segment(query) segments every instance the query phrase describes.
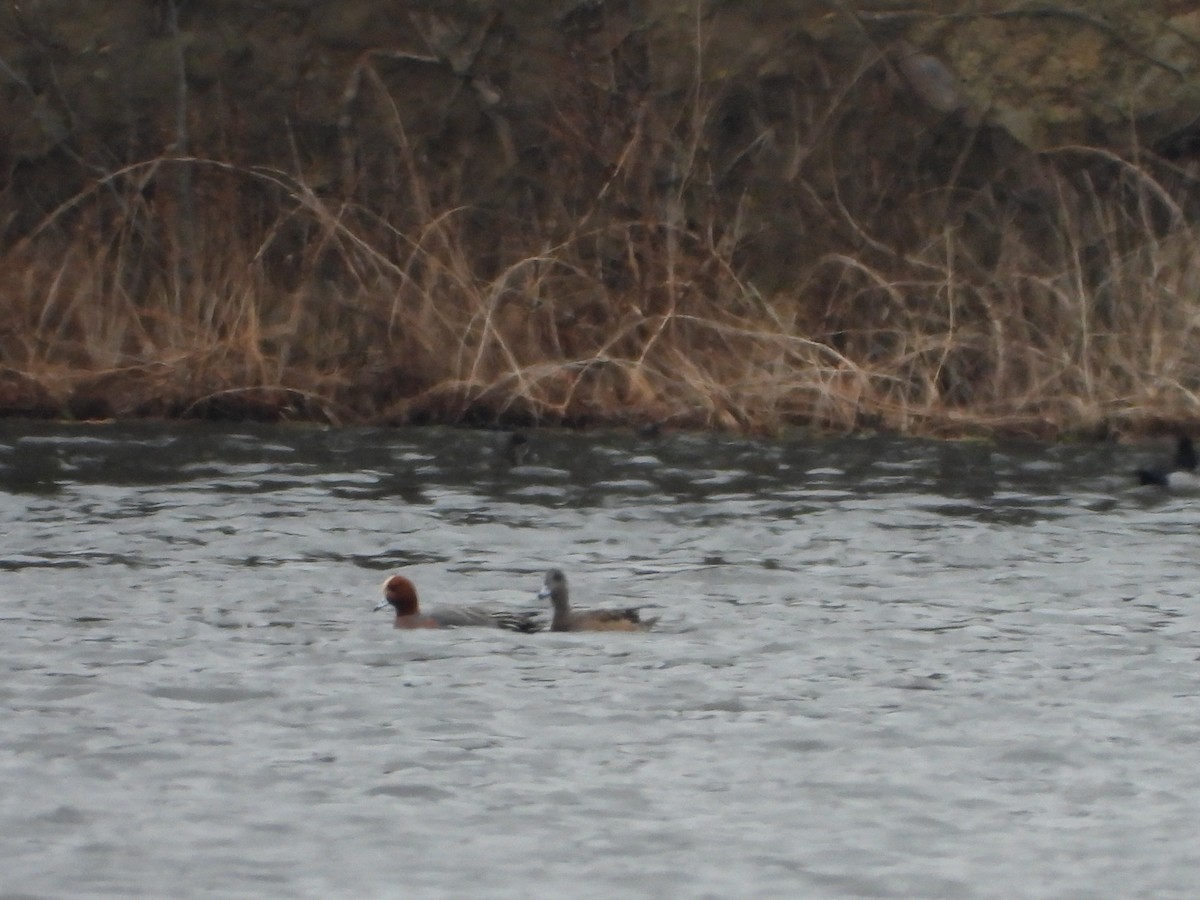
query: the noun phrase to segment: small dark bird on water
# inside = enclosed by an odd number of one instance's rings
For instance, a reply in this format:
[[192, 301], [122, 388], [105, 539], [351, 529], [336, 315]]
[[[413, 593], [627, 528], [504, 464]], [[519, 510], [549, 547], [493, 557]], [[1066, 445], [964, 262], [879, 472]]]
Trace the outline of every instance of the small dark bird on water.
[[519, 430], [508, 434], [500, 449], [501, 458], [506, 465], [513, 467], [524, 465], [532, 448], [527, 435]]
[[1195, 471], [1199, 461], [1192, 440], [1188, 435], [1179, 435], [1177, 442], [1176, 453], [1170, 466], [1158, 468], [1139, 468], [1134, 473], [1140, 485], [1153, 485], [1175, 489], [1200, 490], [1200, 478]]

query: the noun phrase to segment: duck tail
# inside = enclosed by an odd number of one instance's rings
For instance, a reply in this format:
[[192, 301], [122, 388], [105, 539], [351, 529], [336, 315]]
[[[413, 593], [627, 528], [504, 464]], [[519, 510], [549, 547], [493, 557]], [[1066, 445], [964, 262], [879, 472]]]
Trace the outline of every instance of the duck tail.
[[1134, 472], [1134, 476], [1140, 485], [1153, 485], [1167, 487], [1168, 483], [1167, 473], [1163, 472], [1146, 469], [1139, 469]]
[[502, 629], [529, 634], [536, 633], [543, 630], [543, 624], [535, 618], [535, 614], [502, 613], [495, 616], [497, 625]]
[[661, 617], [657, 615], [646, 619], [642, 616], [640, 607], [633, 607], [620, 611], [621, 617], [634, 624], [640, 629], [647, 630], [651, 628], [658, 622]]

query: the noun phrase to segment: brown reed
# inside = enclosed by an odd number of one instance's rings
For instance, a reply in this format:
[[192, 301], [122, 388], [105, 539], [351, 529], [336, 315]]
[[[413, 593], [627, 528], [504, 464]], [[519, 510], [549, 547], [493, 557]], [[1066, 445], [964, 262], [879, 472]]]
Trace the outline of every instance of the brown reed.
[[[939, 184], [926, 173], [847, 171], [832, 149], [846, 139], [850, 88], [786, 140], [780, 128], [758, 125], [730, 147], [718, 140], [723, 99], [698, 89], [681, 111], [630, 100], [626, 109], [559, 108], [548, 127], [542, 188], [492, 210], [458, 202], [469, 193], [462, 172], [433, 165], [411, 140], [368, 60], [356, 76], [356, 103], [374, 86], [374, 114], [391, 122], [387, 164], [376, 164], [347, 134], [340, 182], [318, 186], [303, 173], [196, 157], [160, 157], [132, 164], [97, 179], [0, 256], [1, 360], [13, 377], [36, 387], [48, 411], [67, 416], [205, 416], [357, 422], [644, 424], [768, 433], [790, 425], [932, 434], [1008, 431], [1049, 436], [1137, 429], [1195, 419], [1200, 405], [1200, 257], [1179, 174], [1163, 162], [1074, 146], [1024, 159], [1024, 172], [966, 185], [968, 140]], [[755, 179], [780, 159], [767, 194], [787, 193], [796, 208], [780, 226]]]

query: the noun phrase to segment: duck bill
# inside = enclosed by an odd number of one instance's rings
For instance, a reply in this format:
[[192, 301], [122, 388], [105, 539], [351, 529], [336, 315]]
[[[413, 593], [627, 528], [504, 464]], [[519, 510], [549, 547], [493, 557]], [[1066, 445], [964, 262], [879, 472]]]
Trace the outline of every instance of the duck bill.
[[390, 602], [384, 599], [373, 608], [373, 612], [376, 612], [388, 606]]

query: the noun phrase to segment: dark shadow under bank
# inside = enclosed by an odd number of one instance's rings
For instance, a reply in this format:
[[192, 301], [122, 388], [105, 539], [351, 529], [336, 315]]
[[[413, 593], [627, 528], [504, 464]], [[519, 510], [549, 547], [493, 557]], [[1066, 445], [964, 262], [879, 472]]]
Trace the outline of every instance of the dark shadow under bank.
[[[315, 393], [288, 387], [217, 387], [203, 391], [187, 391], [166, 365], [98, 374], [68, 389], [56, 390], [15, 369], [0, 370], [0, 418], [71, 422], [154, 421], [303, 424], [338, 427], [383, 426], [445, 426], [506, 430], [546, 427], [576, 430], [627, 428], [648, 439], [670, 432], [709, 432], [771, 437], [799, 431], [815, 434], [872, 434], [943, 439], [1028, 439], [1057, 442], [1102, 442], [1192, 433], [1200, 430], [1195, 419], [1171, 410], [1131, 409], [1094, 421], [1065, 422], [1032, 415], [999, 416], [964, 408], [935, 412], [907, 411], [900, 422], [864, 410], [852, 420], [834, 423], [790, 416], [766, 423], [740, 420], [735, 413], [719, 418], [709, 410], [667, 412], [631, 405], [606, 408], [584, 402], [568, 412], [533, 408], [520, 398], [496, 395], [468, 398], [451, 391], [431, 392], [371, 409], [346, 405]], [[371, 395], [371, 385], [362, 385], [357, 392], [362, 398]]]

